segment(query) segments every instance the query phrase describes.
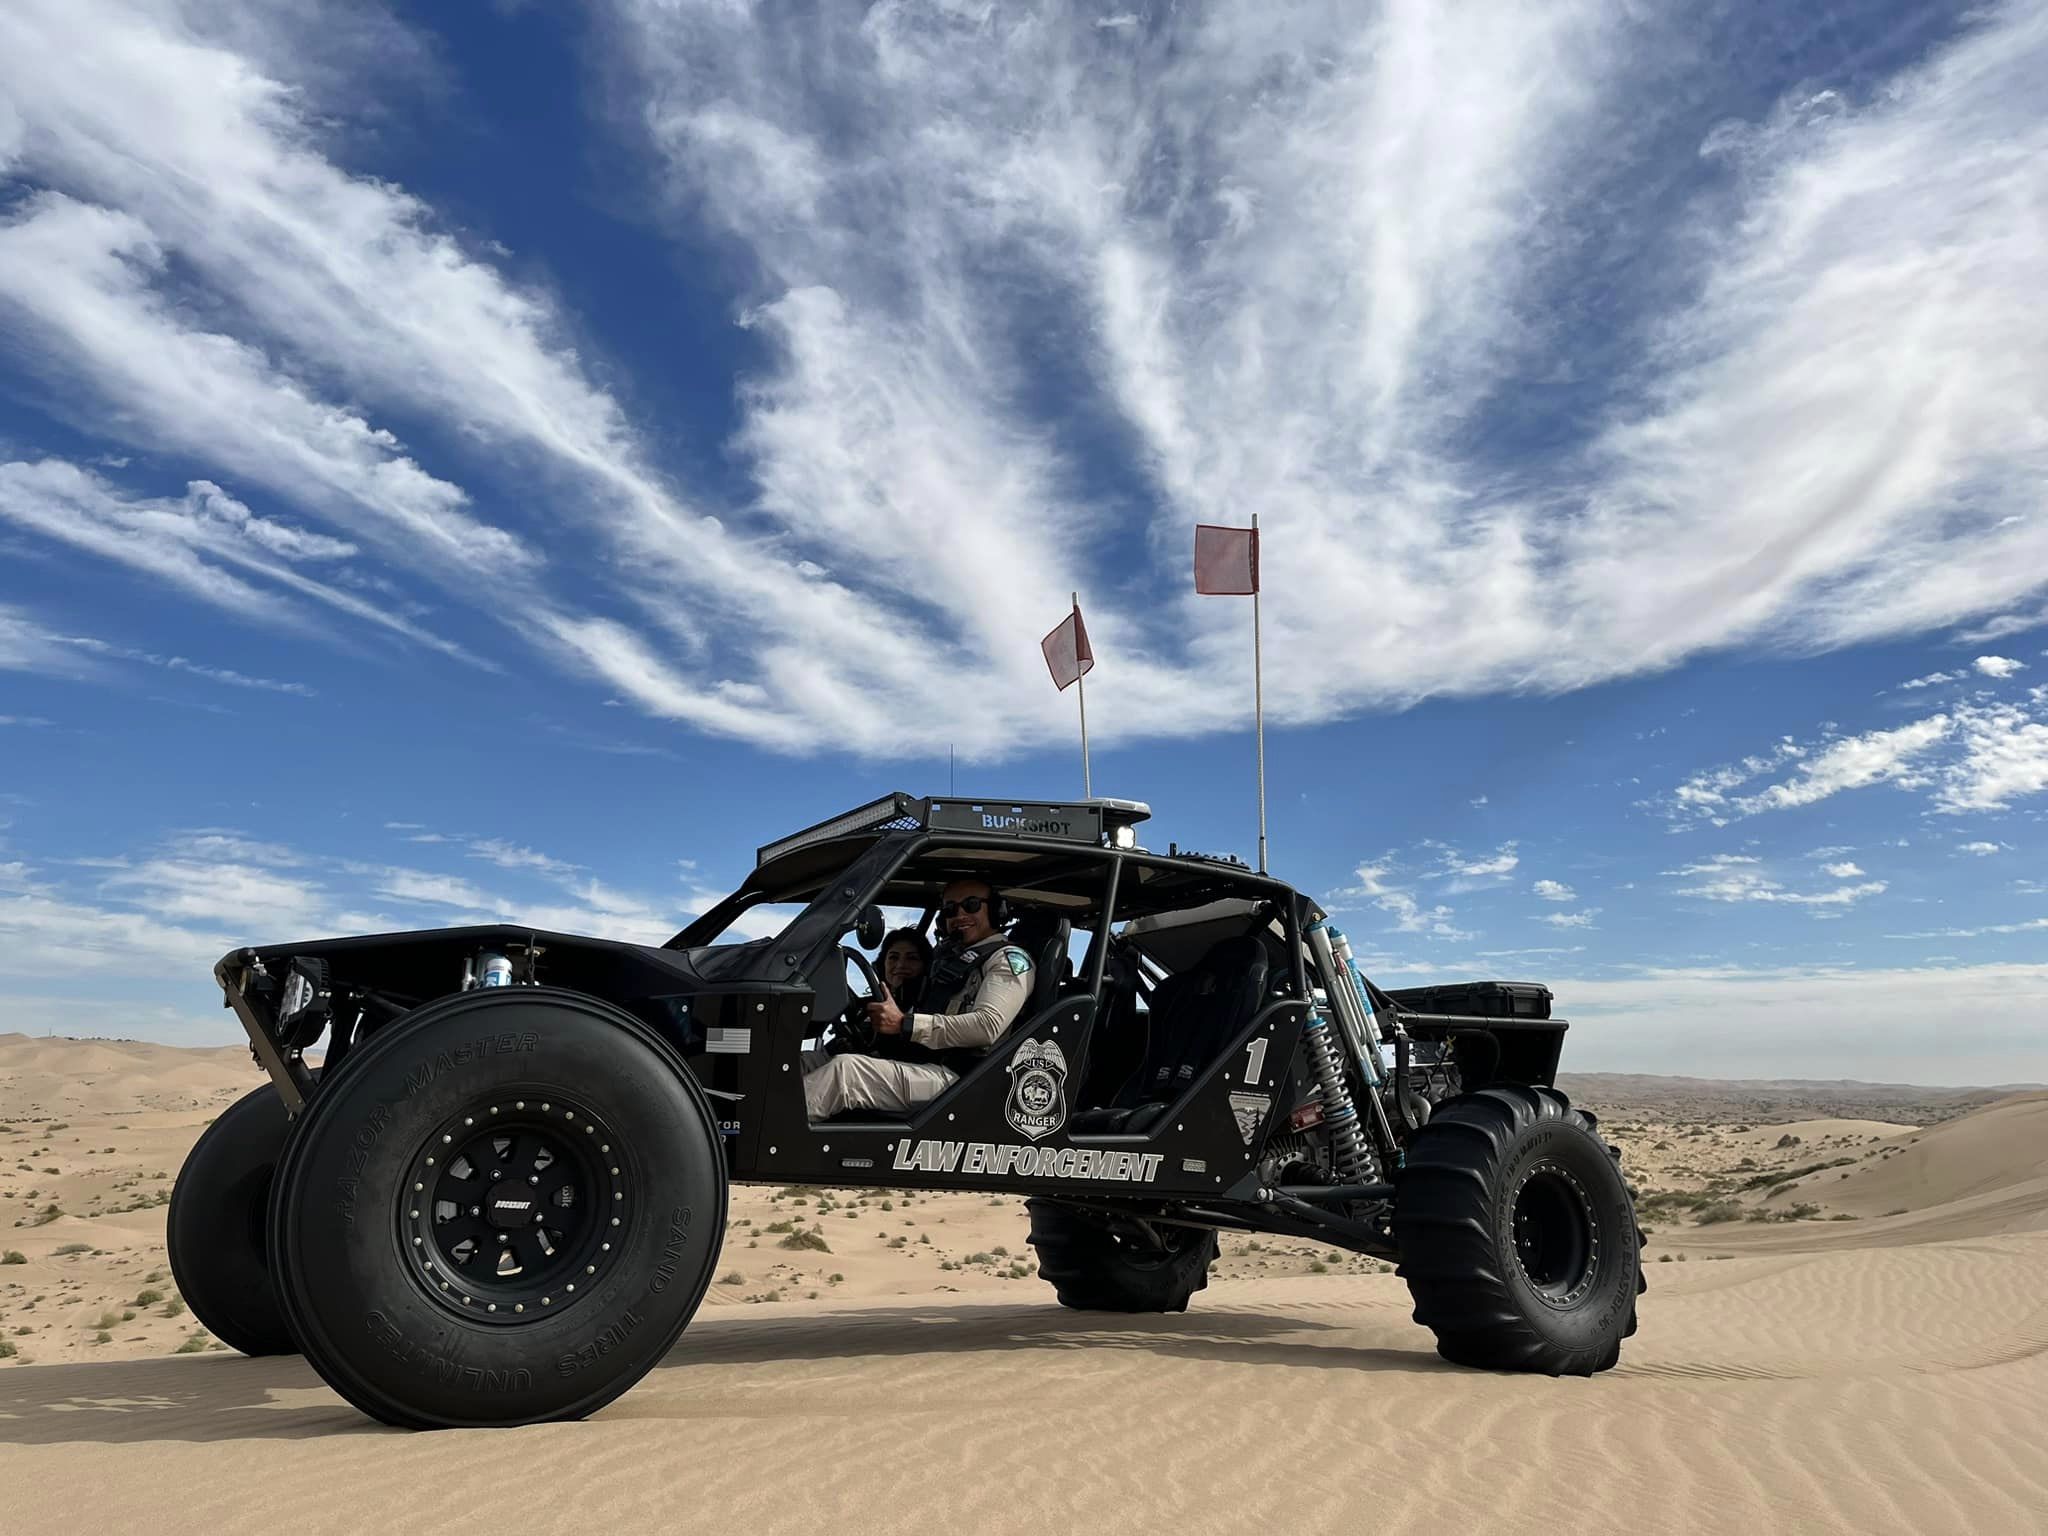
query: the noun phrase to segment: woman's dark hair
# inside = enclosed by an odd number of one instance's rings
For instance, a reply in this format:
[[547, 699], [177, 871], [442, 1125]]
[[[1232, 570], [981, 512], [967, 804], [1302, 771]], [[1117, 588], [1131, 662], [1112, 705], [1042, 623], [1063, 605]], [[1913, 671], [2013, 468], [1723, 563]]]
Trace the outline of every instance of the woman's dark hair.
[[915, 928], [906, 926], [892, 930], [885, 935], [877, 951], [877, 961], [885, 958], [890, 948], [899, 942], [908, 942], [915, 948], [924, 964], [929, 967], [933, 951], [932, 946], [927, 938]]

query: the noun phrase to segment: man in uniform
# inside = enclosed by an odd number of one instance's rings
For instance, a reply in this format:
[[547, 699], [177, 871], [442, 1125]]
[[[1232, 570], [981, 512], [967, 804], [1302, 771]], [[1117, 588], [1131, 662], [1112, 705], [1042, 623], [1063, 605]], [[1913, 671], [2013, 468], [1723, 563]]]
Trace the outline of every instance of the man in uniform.
[[803, 1085], [810, 1119], [815, 1123], [851, 1107], [900, 1113], [934, 1098], [991, 1049], [1017, 1019], [1032, 989], [1031, 959], [996, 927], [997, 898], [988, 882], [962, 878], [945, 887], [940, 911], [947, 937], [929, 971], [925, 992], [941, 1011], [904, 1013], [887, 990], [866, 1006], [879, 1054], [851, 1053], [832, 1055], [820, 1050], [802, 1053]]

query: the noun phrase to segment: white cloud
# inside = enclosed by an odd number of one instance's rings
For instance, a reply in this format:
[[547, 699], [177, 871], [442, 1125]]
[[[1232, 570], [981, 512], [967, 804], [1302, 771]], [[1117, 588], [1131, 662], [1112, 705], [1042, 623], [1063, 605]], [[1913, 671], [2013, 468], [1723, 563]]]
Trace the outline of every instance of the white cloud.
[[1518, 855], [1514, 852], [1515, 844], [1511, 842], [1502, 846], [1494, 856], [1468, 860], [1454, 852], [1447, 858], [1447, 872], [1455, 875], [1480, 878], [1505, 875], [1512, 872], [1519, 864]]
[[1834, 879], [1849, 879], [1861, 876], [1866, 872], [1852, 861], [1830, 862], [1822, 865], [1822, 872]]
[[[61, 460], [0, 462], [0, 518], [170, 583], [190, 595], [241, 616], [292, 628], [309, 624], [305, 609], [286, 595], [309, 598], [334, 611], [454, 656], [465, 655], [461, 648], [434, 636], [383, 604], [370, 602], [299, 572], [281, 550], [319, 549], [317, 534], [258, 519], [207, 481], [194, 481], [182, 499], [127, 496], [96, 475]], [[271, 532], [259, 538], [248, 533], [251, 522], [262, 522]]]
[[1899, 685], [1900, 691], [1920, 689], [1948, 683], [1960, 680], [1964, 674], [1938, 671], [1909, 680]]
[[1947, 771], [1934, 803], [1937, 810], [1952, 813], [2003, 809], [2011, 800], [2048, 790], [2048, 724], [2030, 717], [2017, 706], [2000, 705], [1964, 711], [1961, 718], [1962, 760]]
[[2015, 659], [1993, 655], [1978, 656], [1973, 663], [1975, 671], [1982, 675], [1996, 679], [2006, 679], [2025, 669], [2026, 664]]
[[1410, 891], [1387, 883], [1392, 863], [1384, 860], [1377, 864], [1369, 862], [1359, 864], [1354, 871], [1355, 885], [1332, 893], [1330, 903], [1367, 900], [1394, 919], [1394, 931], [1452, 940], [1466, 940], [1475, 936], [1455, 926], [1453, 909], [1441, 903], [1425, 909]]
[[469, 856], [484, 859], [505, 869], [528, 869], [559, 877], [572, 876], [580, 870], [580, 866], [498, 839], [476, 839], [469, 842]]
[[1780, 745], [1777, 751], [1800, 760], [1792, 776], [1748, 795], [1727, 793], [1763, 773], [1766, 760], [1751, 756], [1738, 767], [1714, 769], [1682, 783], [1666, 799], [1650, 802], [1681, 828], [1705, 822], [1720, 827], [1739, 817], [1810, 805], [1843, 792], [1887, 782], [1908, 790], [1930, 790], [1934, 810], [1954, 814], [2005, 808], [2012, 800], [2048, 790], [2048, 723], [2029, 712], [2048, 706], [2048, 689], [2040, 699], [2029, 695], [2029, 706], [2007, 703], [1959, 704], [1949, 710], [1900, 727], [1831, 740], [1808, 749]]
[[1532, 888], [1534, 894], [1542, 900], [1557, 902], [1567, 902], [1577, 899], [1573, 888], [1566, 884], [1550, 879], [1538, 879]]
[[1967, 928], [1954, 927], [1934, 930], [1886, 935], [1892, 939], [1971, 938], [1989, 935], [2000, 936], [2048, 930], [2048, 916], [2024, 921]]
[[2008, 845], [1989, 841], [1974, 841], [1957, 845], [1960, 852], [1981, 856], [1996, 854]]
[[1861, 900], [1883, 893], [1889, 886], [1886, 881], [1869, 881], [1861, 884], [1840, 886], [1828, 891], [1803, 893], [1789, 890], [1763, 872], [1760, 859], [1752, 856], [1718, 856], [1668, 872], [1683, 877], [1696, 877], [1696, 884], [1674, 888], [1675, 894], [1726, 903], [1775, 903], [1820, 908], [1846, 908]]
[[1894, 729], [1874, 731], [1829, 743], [1804, 761], [1793, 778], [1732, 801], [1733, 810], [1744, 815], [1811, 804], [1843, 791], [1888, 781], [1916, 782], [1913, 763], [1948, 735], [1952, 724], [1948, 715], [1938, 715]]
[[1545, 914], [1537, 918], [1538, 921], [1560, 928], [1584, 929], [1593, 927], [1592, 919], [1600, 909], [1592, 908], [1577, 912], [1560, 912]]
[[1980, 625], [1960, 632], [1951, 637], [1955, 643], [1973, 645], [1997, 640], [2048, 624], [2048, 606], [2032, 612], [2000, 615]]

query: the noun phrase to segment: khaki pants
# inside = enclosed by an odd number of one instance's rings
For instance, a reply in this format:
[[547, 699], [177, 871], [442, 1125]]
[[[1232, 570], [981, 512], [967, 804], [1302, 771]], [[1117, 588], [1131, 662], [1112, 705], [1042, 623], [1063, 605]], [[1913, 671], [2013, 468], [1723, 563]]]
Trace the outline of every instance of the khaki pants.
[[901, 1113], [936, 1097], [958, 1077], [946, 1067], [853, 1054], [830, 1055], [821, 1049], [801, 1053], [804, 1091], [810, 1120], [817, 1123], [845, 1109], [866, 1108]]

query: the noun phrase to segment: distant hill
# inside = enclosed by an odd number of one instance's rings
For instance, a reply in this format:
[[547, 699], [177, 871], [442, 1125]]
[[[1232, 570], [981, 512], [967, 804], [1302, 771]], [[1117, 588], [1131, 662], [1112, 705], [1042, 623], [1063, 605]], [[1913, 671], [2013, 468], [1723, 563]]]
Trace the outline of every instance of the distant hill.
[[1953, 1088], [1849, 1080], [1735, 1079], [1605, 1073], [1560, 1073], [1557, 1085], [1575, 1101], [1606, 1114], [1637, 1114], [1672, 1120], [1777, 1122], [1813, 1118], [1862, 1119], [1928, 1125], [1956, 1118], [2017, 1093], [2040, 1090], [2047, 1084], [2022, 1084]]

